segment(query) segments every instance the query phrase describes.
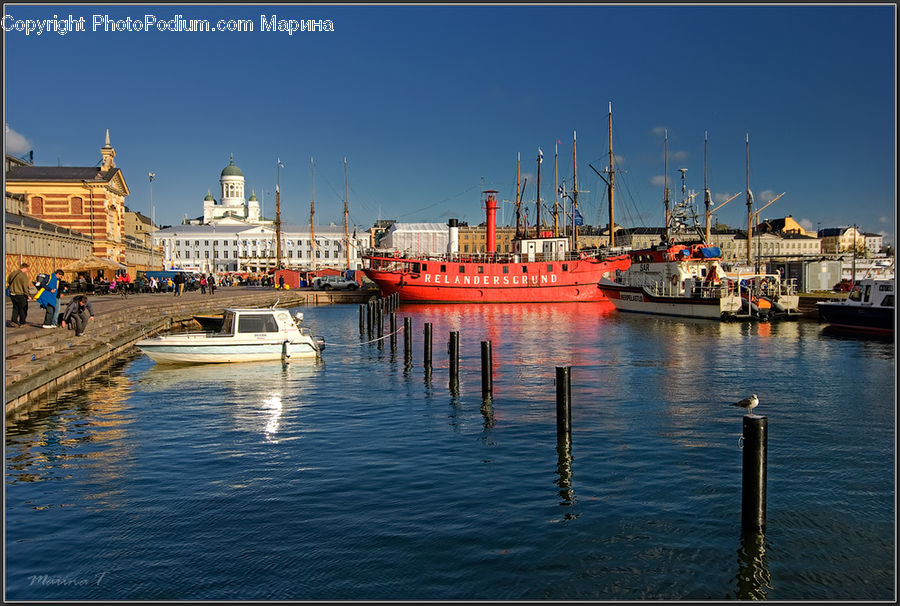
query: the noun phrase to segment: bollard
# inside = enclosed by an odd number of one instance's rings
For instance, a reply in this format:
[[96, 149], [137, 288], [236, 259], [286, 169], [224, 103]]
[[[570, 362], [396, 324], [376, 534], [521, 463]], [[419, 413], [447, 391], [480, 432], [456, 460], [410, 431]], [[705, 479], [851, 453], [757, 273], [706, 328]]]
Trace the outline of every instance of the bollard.
[[411, 318], [405, 316], [404, 321], [404, 355], [406, 364], [410, 364], [412, 357], [412, 341]]
[[743, 416], [742, 494], [742, 527], [744, 531], [764, 531], [766, 523], [767, 446], [767, 437], [768, 421], [767, 417], [751, 414]]
[[392, 311], [389, 316], [390, 328], [390, 339], [391, 351], [394, 352], [396, 351], [397, 339], [396, 317], [396, 313]]
[[374, 303], [370, 300], [367, 304], [367, 335], [369, 340], [373, 339], [374, 321]]
[[366, 308], [365, 304], [359, 304], [359, 329], [360, 335], [363, 335], [365, 331], [365, 326]]
[[556, 367], [556, 394], [557, 416], [557, 431], [558, 435], [566, 435], [571, 433], [571, 378], [570, 367]]
[[450, 339], [448, 349], [450, 363], [449, 370], [449, 386], [451, 391], [457, 391], [459, 384], [459, 331], [452, 331], [450, 334]]
[[429, 370], [432, 366], [432, 323], [425, 323], [424, 328], [424, 367]]
[[492, 360], [491, 341], [481, 341], [481, 359], [482, 381], [482, 392], [483, 398], [488, 398], [492, 397]]

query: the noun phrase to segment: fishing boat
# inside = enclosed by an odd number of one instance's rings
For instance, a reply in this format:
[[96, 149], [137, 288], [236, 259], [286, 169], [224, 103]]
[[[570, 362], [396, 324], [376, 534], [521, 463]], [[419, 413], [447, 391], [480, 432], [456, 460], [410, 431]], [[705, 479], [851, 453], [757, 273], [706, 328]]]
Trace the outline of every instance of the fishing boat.
[[725, 267], [720, 249], [707, 243], [709, 239], [710, 194], [706, 186], [707, 222], [705, 233], [700, 227], [690, 196], [686, 195], [684, 176], [687, 169], [680, 169], [682, 177], [682, 200], [670, 210], [668, 180], [665, 187], [666, 227], [662, 242], [658, 246], [630, 251], [631, 263], [628, 269], [616, 273], [615, 279], [605, 278], [599, 282], [599, 288], [619, 311], [713, 319], [752, 319], [767, 320], [799, 316], [799, 297], [793, 282], [784, 282], [779, 274], [729, 272]]
[[167, 334], [139, 341], [135, 344], [140, 350], [157, 363], [222, 363], [279, 360], [286, 361], [290, 358], [313, 358], [321, 355], [325, 345], [323, 338], [311, 336], [306, 327], [301, 327], [302, 316], [299, 312], [293, 318], [288, 310], [271, 308], [230, 308], [225, 310], [221, 329], [217, 332]]
[[[516, 234], [509, 253], [499, 254], [496, 249], [496, 214], [498, 207], [497, 190], [482, 191], [482, 202], [486, 215], [486, 245], [483, 253], [459, 253], [458, 221], [452, 218], [448, 223], [448, 244], [446, 253], [430, 255], [406, 255], [396, 250], [376, 250], [363, 255], [363, 272], [380, 288], [382, 297], [398, 293], [401, 300], [417, 302], [472, 303], [608, 302], [597, 284], [602, 277], [628, 268], [631, 262], [627, 254], [608, 254], [600, 249], [582, 250], [578, 248], [577, 170], [573, 173], [572, 238], [559, 236], [558, 219], [552, 232], [541, 224], [540, 170], [543, 155], [539, 148], [538, 153], [536, 216], [534, 231], [521, 227], [519, 172], [517, 165], [516, 202]], [[612, 198], [610, 194], [610, 227], [613, 225]], [[573, 164], [577, 167], [577, 147]], [[612, 194], [612, 176], [608, 184]]]
[[864, 334], [890, 336], [894, 334], [895, 311], [894, 292], [894, 279], [884, 279], [866, 278], [856, 283], [846, 299], [838, 301], [821, 301], [817, 302], [820, 321], [837, 330]]

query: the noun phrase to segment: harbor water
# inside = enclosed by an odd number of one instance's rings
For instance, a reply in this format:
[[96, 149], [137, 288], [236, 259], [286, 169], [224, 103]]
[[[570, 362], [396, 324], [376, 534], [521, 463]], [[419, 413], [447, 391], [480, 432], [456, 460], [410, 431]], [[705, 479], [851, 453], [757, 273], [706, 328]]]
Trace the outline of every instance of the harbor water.
[[[412, 365], [405, 364], [403, 334], [371, 344], [359, 331], [358, 306], [302, 307], [307, 325], [328, 344], [321, 361], [160, 367], [138, 353], [20, 417], [6, 419], [6, 599], [13, 600], [895, 600], [895, 354], [893, 342], [829, 336], [817, 322], [731, 323], [622, 314], [591, 304], [560, 305], [402, 305], [396, 323], [412, 318]], [[760, 397], [756, 413], [769, 418], [766, 533], [741, 533], [742, 410], [730, 404], [753, 393]], [[554, 378], [557, 367], [571, 366], [572, 433], [569, 441], [557, 439]], [[447, 344], [451, 330], [460, 332], [460, 384], [449, 390]], [[480, 342], [492, 341], [493, 398], [482, 400]], [[422, 368], [423, 326], [433, 323], [433, 369]]]

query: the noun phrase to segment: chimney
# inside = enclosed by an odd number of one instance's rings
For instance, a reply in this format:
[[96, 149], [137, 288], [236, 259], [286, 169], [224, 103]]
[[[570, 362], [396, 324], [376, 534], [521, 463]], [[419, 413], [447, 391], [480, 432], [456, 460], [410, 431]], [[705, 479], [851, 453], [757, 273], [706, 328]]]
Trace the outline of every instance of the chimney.
[[488, 255], [494, 255], [496, 252], [496, 213], [498, 206], [496, 196], [497, 190], [487, 190], [483, 192], [484, 196], [484, 205], [486, 213], [486, 251]]
[[448, 252], [451, 255], [455, 255], [459, 252], [458, 229], [458, 220], [454, 218], [448, 220], [449, 231]]

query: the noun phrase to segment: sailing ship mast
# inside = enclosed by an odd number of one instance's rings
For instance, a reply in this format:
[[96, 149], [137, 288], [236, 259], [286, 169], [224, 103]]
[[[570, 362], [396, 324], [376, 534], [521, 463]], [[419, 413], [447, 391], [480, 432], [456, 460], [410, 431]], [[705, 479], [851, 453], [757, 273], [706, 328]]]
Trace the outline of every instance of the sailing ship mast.
[[553, 230], [554, 237], [559, 237], [559, 189], [558, 166], [558, 142], [555, 147], [554, 171], [555, 183], [555, 198], [553, 212], [554, 229]]
[[310, 222], [311, 244], [311, 266], [314, 271], [316, 267], [316, 244], [314, 228], [314, 215], [315, 211], [314, 204], [314, 158], [311, 156], [311, 188]]
[[664, 145], [664, 199], [665, 212], [664, 235], [665, 243], [668, 244], [670, 240], [669, 228], [670, 224], [670, 204], [668, 178], [668, 134], [666, 128], [665, 132]]
[[516, 215], [516, 238], [520, 238], [522, 236], [521, 227], [521, 213], [520, 182], [520, 153], [517, 153], [517, 162], [516, 185], [515, 213]]
[[747, 245], [747, 263], [751, 264], [751, 257], [752, 215], [753, 196], [750, 187], [750, 171], [749, 148], [749, 132], [746, 135], [746, 200], [748, 216]]
[[348, 179], [348, 173], [347, 160], [345, 156], [344, 161], [345, 183], [344, 217], [345, 243], [347, 270], [350, 270], [350, 243], [349, 236], [348, 217], [349, 213], [348, 206], [348, 192], [349, 188]]
[[573, 164], [574, 168], [573, 177], [573, 209], [572, 214], [573, 236], [573, 251], [578, 251], [578, 225], [577, 221], [578, 211], [578, 199], [577, 176], [577, 132], [573, 130]]
[[276, 214], [275, 218], [276, 238], [276, 261], [275, 268], [276, 270], [281, 269], [281, 257], [282, 253], [281, 244], [281, 228], [280, 205], [280, 169], [283, 165], [280, 161], [280, 159], [277, 159], [277, 173], [276, 196]]
[[609, 178], [607, 182], [608, 187], [609, 209], [609, 246], [611, 250], [615, 246], [614, 221], [614, 177], [615, 171], [613, 163], [612, 128], [612, 121], [611, 102], [609, 102], [608, 124], [609, 132], [609, 165], [608, 170]]
[[704, 194], [705, 216], [705, 243], [710, 244], [710, 214], [711, 216], [710, 208], [712, 204], [711, 195], [708, 183], [708, 131], [705, 131], [704, 146]]
[[541, 222], [540, 218], [541, 196], [541, 167], [543, 156], [541, 148], [539, 146], [537, 162], [538, 163], [537, 172], [537, 183], [536, 206], [535, 238], [540, 238], [540, 234]]

